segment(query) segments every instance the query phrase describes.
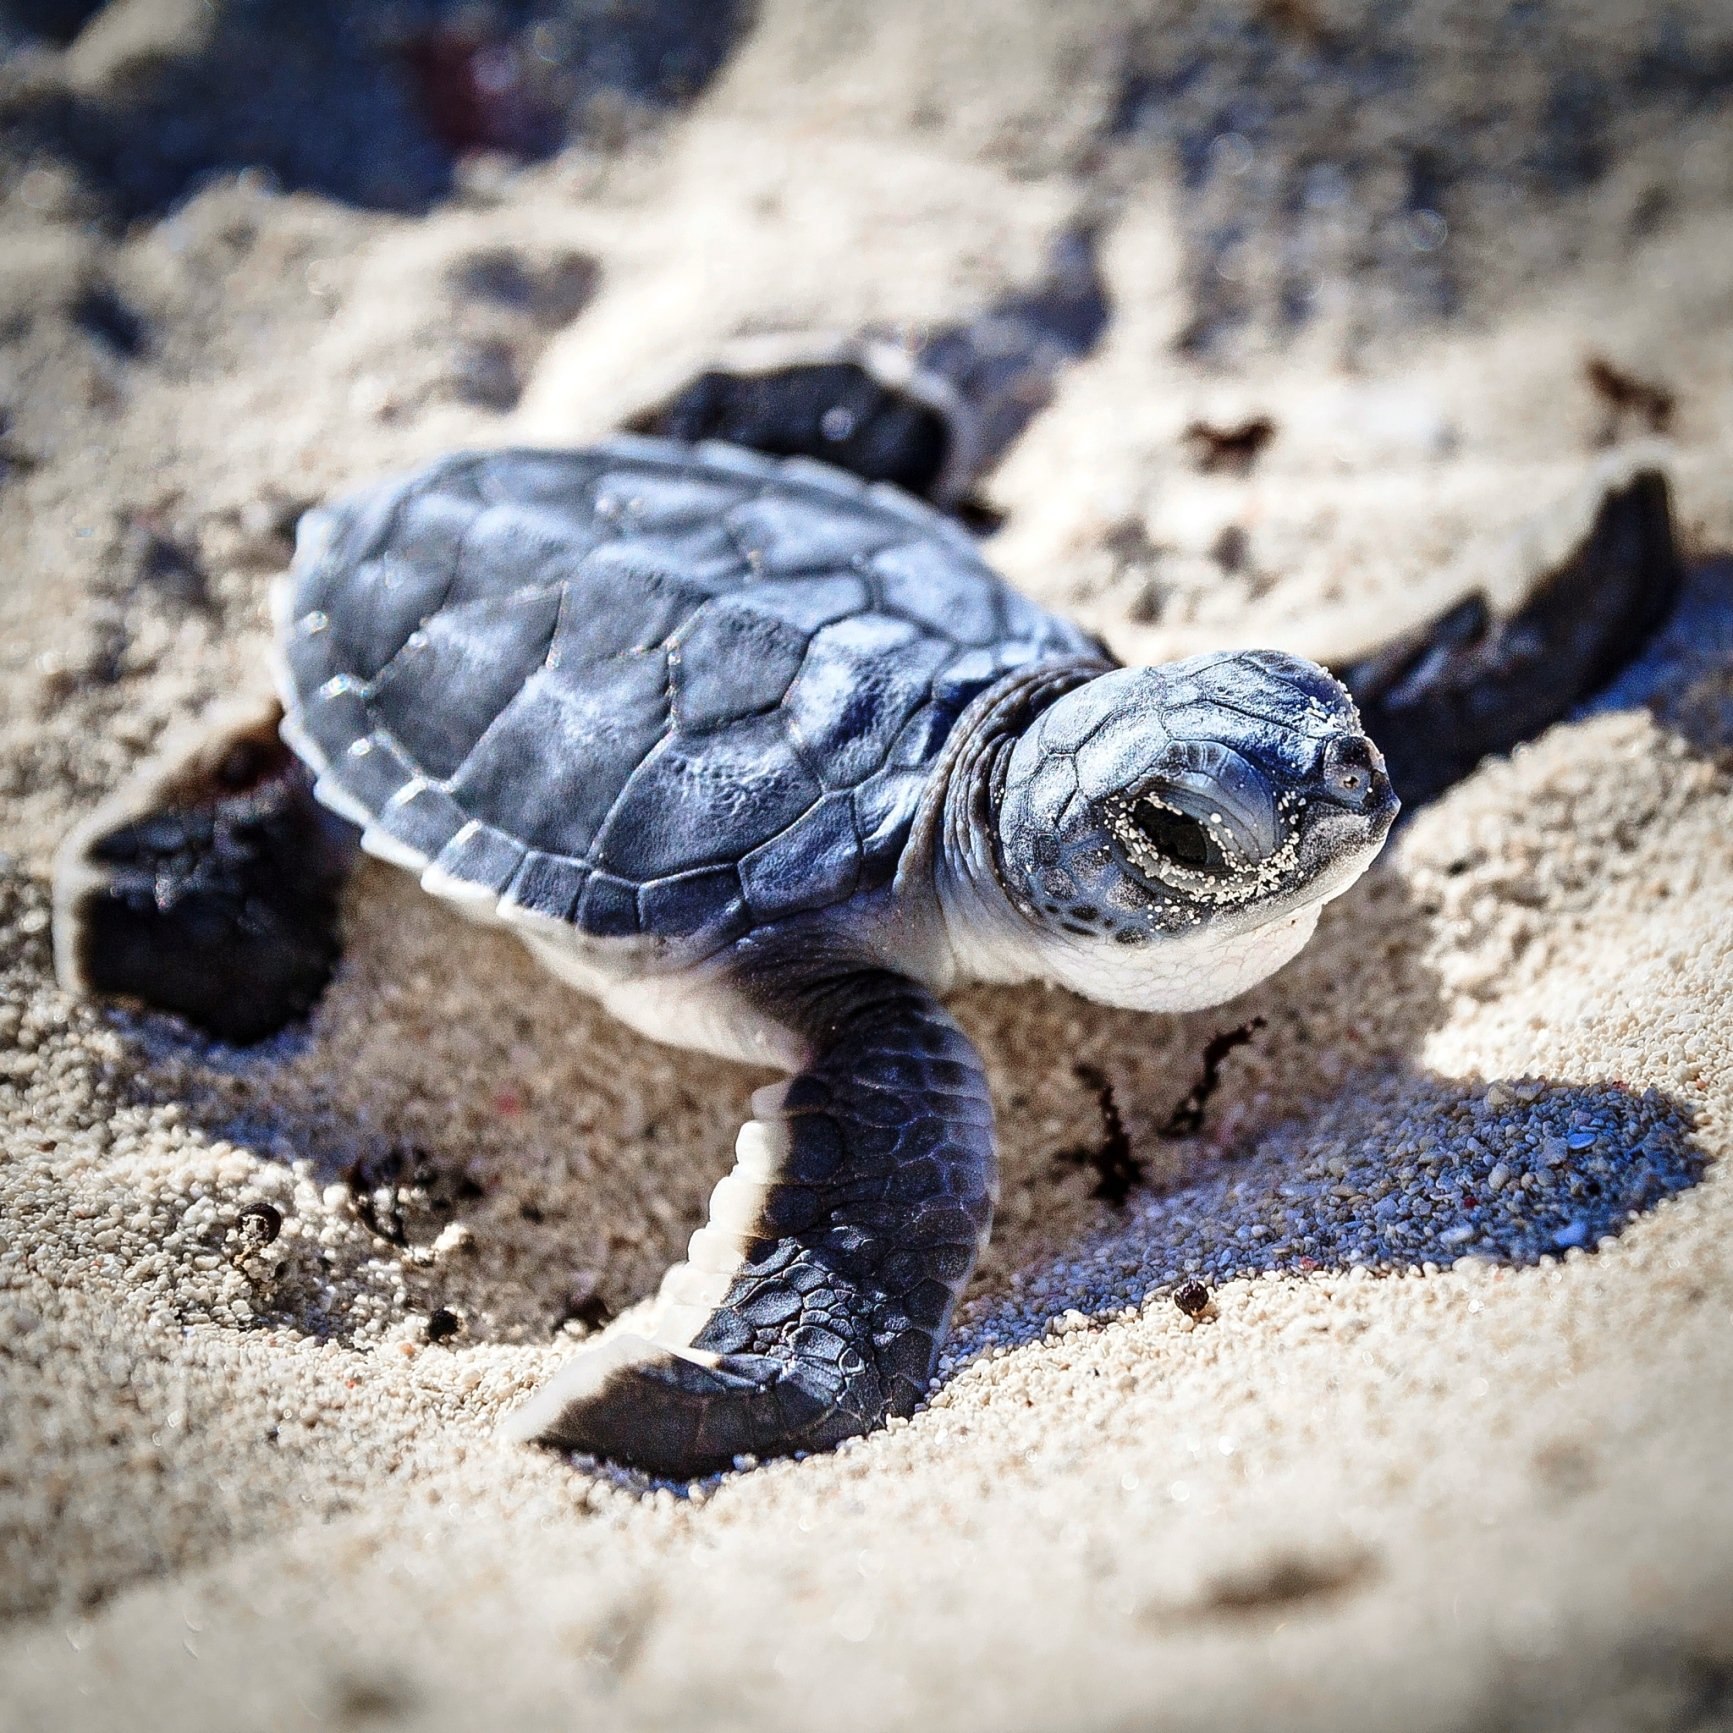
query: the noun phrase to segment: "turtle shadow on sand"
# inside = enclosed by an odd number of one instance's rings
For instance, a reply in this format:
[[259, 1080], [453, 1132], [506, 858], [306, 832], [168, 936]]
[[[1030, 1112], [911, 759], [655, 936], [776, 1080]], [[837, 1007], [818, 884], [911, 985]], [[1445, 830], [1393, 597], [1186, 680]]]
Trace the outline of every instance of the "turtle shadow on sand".
[[261, 1324], [322, 1336], [348, 1337], [370, 1310], [361, 1297], [386, 1293], [393, 1311], [461, 1317], [465, 1340], [548, 1340], [572, 1320], [592, 1327], [651, 1291], [703, 1219], [709, 1191], [726, 1168], [749, 1092], [769, 1075], [649, 1041], [543, 970], [511, 935], [469, 924], [396, 870], [364, 860], [345, 893], [344, 961], [311, 1018], [252, 1048], [225, 1047], [160, 1014], [113, 1014], [141, 1062], [131, 1086], [138, 1099], [177, 1105], [185, 1123], [296, 1174], [296, 1209], [331, 1245], [254, 1298]]
[[[1707, 1165], [1691, 1108], [1664, 1090], [1533, 1075], [1449, 1078], [1427, 1069], [1419, 1057], [1426, 1036], [1445, 1019], [1440, 984], [1421, 956], [1429, 911], [1394, 872], [1376, 872], [1328, 910], [1317, 938], [1296, 963], [1234, 1004], [1172, 1020], [1093, 1014], [1083, 1063], [1056, 1068], [1085, 1074], [1069, 1088], [1090, 1114], [1101, 1096], [1107, 1123], [1060, 1151], [1007, 1127], [1001, 1233], [961, 1314], [946, 1357], [951, 1368], [991, 1349], [1038, 1339], [1064, 1311], [1105, 1318], [1164, 1295], [1200, 1310], [1214, 1287], [1237, 1278], [1365, 1268], [1375, 1273], [1443, 1269], [1463, 1257], [1522, 1266], [1576, 1247], [1591, 1252], [1664, 1199], [1699, 1182]], [[1096, 1202], [1094, 1218], [1057, 1237], [1042, 1203], [1050, 1196], [1112, 1195], [1112, 1168], [1094, 1157], [1128, 1154], [1138, 1171], [1122, 1203]], [[1214, 1087], [1186, 1094], [1214, 1037], [1231, 1030], [1248, 1038], [1227, 1052]], [[1183, 1110], [1207, 1096], [1197, 1128]]]

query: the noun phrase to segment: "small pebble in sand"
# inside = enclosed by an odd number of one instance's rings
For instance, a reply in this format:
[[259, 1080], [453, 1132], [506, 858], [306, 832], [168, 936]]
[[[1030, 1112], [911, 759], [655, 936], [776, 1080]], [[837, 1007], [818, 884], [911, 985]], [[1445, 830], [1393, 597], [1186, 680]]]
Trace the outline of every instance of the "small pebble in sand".
[[239, 1212], [237, 1225], [244, 1243], [249, 1249], [266, 1247], [276, 1241], [283, 1227], [283, 1217], [281, 1211], [268, 1202], [259, 1201], [248, 1205]]
[[459, 1334], [463, 1327], [462, 1319], [449, 1308], [440, 1307], [431, 1314], [425, 1327], [425, 1338], [430, 1343], [443, 1342]]

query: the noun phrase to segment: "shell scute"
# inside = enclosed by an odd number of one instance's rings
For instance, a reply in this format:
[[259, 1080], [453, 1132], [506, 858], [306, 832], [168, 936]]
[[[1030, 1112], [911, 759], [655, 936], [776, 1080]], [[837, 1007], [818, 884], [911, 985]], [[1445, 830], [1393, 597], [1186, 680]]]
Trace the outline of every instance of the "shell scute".
[[359, 682], [347, 676], [336, 676], [311, 691], [298, 710], [298, 728], [330, 765], [341, 761], [357, 741], [371, 738], [372, 722]]
[[546, 588], [444, 609], [419, 626], [366, 692], [370, 711], [431, 780], [444, 780], [456, 775], [478, 743], [546, 658], [559, 615], [561, 594]]
[[870, 563], [884, 605], [889, 611], [927, 629], [972, 646], [989, 644], [1000, 634], [1000, 613], [996, 591], [981, 586], [962, 588], [949, 581], [955, 565], [955, 554], [949, 549], [925, 540], [904, 541], [877, 554]]
[[507, 901], [517, 908], [548, 920], [570, 921], [588, 877], [587, 871], [571, 859], [532, 849], [525, 856], [505, 893]]
[[685, 532], [633, 532], [606, 546], [608, 559], [678, 577], [683, 587], [704, 597], [736, 588], [749, 574], [748, 564], [721, 523], [694, 526]]
[[574, 923], [593, 936], [600, 938], [631, 938], [639, 935], [640, 927], [636, 885], [605, 873], [595, 872], [588, 879], [574, 915]]
[[485, 511], [480, 501], [462, 495], [422, 488], [408, 493], [402, 500], [386, 544], [379, 552], [388, 550], [409, 565], [454, 582], [466, 535]]
[[563, 584], [564, 603], [549, 658], [550, 667], [580, 668], [622, 655], [651, 652], [668, 643], [683, 622], [709, 599], [710, 591], [680, 575], [627, 554], [609, 544], [586, 558]]
[[775, 576], [805, 572], [830, 572], [862, 564], [877, 552], [892, 545], [903, 532], [895, 524], [861, 520], [858, 514], [840, 510], [834, 513], [818, 513], [799, 498], [766, 493], [731, 510], [725, 520], [728, 531], [755, 572]]
[[440, 872], [453, 880], [497, 894], [504, 891], [514, 876], [526, 852], [522, 845], [496, 828], [471, 820], [458, 832], [441, 852], [434, 863]]
[[675, 720], [682, 729], [694, 731], [732, 721], [779, 705], [807, 655], [808, 635], [741, 601], [725, 599], [707, 603], [682, 629], [677, 639], [673, 667], [673, 703]]
[[350, 796], [371, 813], [379, 813], [402, 788], [415, 779], [415, 768], [391, 741], [375, 733], [352, 741], [340, 759], [334, 761], [332, 768]]
[[435, 860], [467, 821], [463, 812], [449, 794], [419, 778], [404, 786], [380, 812], [378, 822], [399, 843], [426, 861]]
[[833, 623], [863, 611], [871, 605], [865, 580], [851, 573], [761, 579], [742, 589], [738, 596], [743, 605], [772, 616], [809, 635]]
[[690, 525], [706, 526], [720, 522], [728, 512], [750, 496], [750, 486], [732, 478], [610, 469], [600, 474], [593, 489], [600, 518], [616, 523], [624, 533], [662, 533]]
[[721, 943], [745, 930], [749, 917], [736, 868], [725, 866], [665, 877], [645, 885], [638, 895], [642, 929], [670, 939], [704, 939]]
[[328, 612], [327, 651], [344, 669], [371, 680], [392, 661], [419, 626], [444, 604], [452, 576], [445, 568], [414, 563], [393, 552], [366, 561], [351, 592], [340, 595], [339, 604]]
[[298, 692], [314, 693], [338, 673], [333, 657], [334, 646], [322, 613], [316, 612], [310, 616], [287, 622], [280, 628], [278, 650], [287, 678]]
[[[569, 510], [572, 499], [584, 496], [606, 467], [598, 453], [544, 449], [518, 449], [503, 451], [468, 460], [467, 484], [484, 503], [549, 504], [562, 511]], [[437, 465], [426, 474], [435, 485], [442, 477], [442, 466]]]
[[927, 767], [910, 768], [888, 766], [865, 780], [853, 793], [856, 826], [861, 842], [863, 866], [869, 877], [892, 872], [913, 824], [914, 816], [926, 785]]
[[442, 605], [457, 606], [483, 599], [507, 599], [526, 590], [552, 588], [565, 581], [603, 541], [593, 527], [578, 523], [552, 505], [506, 501], [487, 506], [471, 522], [458, 551], [454, 576]]
[[804, 665], [783, 702], [791, 728], [812, 761], [821, 767], [829, 787], [851, 787], [878, 769], [909, 715], [929, 696], [934, 675], [953, 653], [952, 645], [890, 616], [868, 613], [840, 620], [814, 635]]
[[740, 865], [740, 879], [753, 914], [761, 919], [770, 919], [841, 901], [854, 891], [860, 874], [861, 851], [855, 827], [852, 794], [827, 794], [787, 829], [745, 856]]
[[756, 716], [700, 734], [674, 733], [659, 743], [627, 781], [596, 845], [605, 866], [643, 882], [698, 866], [738, 862], [764, 838], [787, 828], [819, 799], [822, 790], [789, 746], [780, 713]]
[[904, 722], [888, 754], [888, 765], [900, 768], [918, 769], [930, 764], [942, 748], [954, 718], [948, 706], [936, 701], [928, 701], [919, 706]]
[[539, 671], [511, 700], [450, 784], [453, 797], [465, 810], [507, 813], [515, 831], [530, 847], [585, 860], [620, 791], [668, 722], [667, 654], [655, 651], [612, 657], [582, 669], [580, 678], [567, 669]]

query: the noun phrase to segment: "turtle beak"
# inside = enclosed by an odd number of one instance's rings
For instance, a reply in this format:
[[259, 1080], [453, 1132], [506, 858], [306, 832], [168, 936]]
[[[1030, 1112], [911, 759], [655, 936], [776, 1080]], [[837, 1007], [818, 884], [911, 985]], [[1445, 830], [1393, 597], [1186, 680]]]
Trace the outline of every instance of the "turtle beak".
[[1337, 894], [1363, 872], [1380, 850], [1401, 808], [1376, 746], [1360, 732], [1345, 731], [1326, 742], [1306, 787], [1302, 819], [1303, 857], [1310, 863], [1309, 875], [1326, 897]]

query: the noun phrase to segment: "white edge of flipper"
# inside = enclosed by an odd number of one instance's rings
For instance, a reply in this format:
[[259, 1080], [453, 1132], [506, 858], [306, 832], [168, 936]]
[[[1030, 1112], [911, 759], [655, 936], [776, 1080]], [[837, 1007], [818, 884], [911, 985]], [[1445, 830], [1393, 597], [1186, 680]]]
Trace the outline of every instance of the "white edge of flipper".
[[502, 1422], [498, 1434], [506, 1442], [531, 1443], [553, 1432], [565, 1411], [599, 1392], [611, 1376], [623, 1370], [675, 1357], [713, 1370], [722, 1357], [691, 1346], [732, 1286], [742, 1266], [769, 1192], [784, 1167], [790, 1143], [789, 1128], [779, 1116], [787, 1085], [778, 1083], [759, 1089], [751, 1099], [755, 1117], [743, 1124], [736, 1141], [736, 1164], [713, 1189], [705, 1223], [690, 1238], [686, 1259], [669, 1269], [654, 1298], [624, 1313], [592, 1343], [586, 1345]]

